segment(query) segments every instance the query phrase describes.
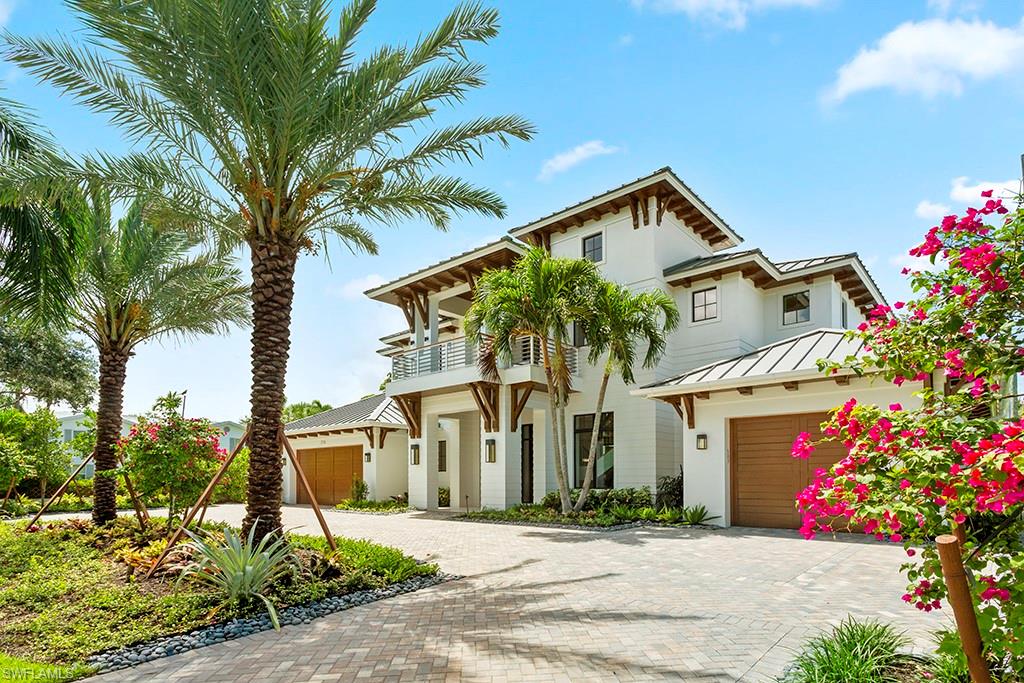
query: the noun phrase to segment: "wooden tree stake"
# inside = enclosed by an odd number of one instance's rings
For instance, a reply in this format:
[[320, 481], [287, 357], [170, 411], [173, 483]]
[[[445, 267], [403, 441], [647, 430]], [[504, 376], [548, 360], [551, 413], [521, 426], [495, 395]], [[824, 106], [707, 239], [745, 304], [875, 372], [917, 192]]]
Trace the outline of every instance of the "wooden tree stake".
[[337, 547], [332, 534], [328, 527], [316, 500], [312, 489], [307, 479], [296, 454], [285, 436], [283, 428], [279, 428], [279, 440], [286, 451], [296, 471], [299, 481], [309, 497], [310, 502], [319, 523], [327, 541], [332, 551], [336, 551]]
[[93, 454], [91, 453], [84, 458], [78, 467], [63, 483], [54, 493], [54, 495], [42, 505], [40, 509], [32, 519], [27, 526], [29, 527], [33, 526], [52, 504], [59, 500], [70, 484], [84, 469], [89, 462], [93, 459]]
[[960, 543], [955, 535], [940, 535], [936, 540], [943, 574], [947, 588], [949, 602], [952, 607], [963, 650], [968, 661], [968, 667], [973, 683], [992, 683], [992, 678], [983, 654], [982, 643], [973, 600], [962, 560], [962, 553]]

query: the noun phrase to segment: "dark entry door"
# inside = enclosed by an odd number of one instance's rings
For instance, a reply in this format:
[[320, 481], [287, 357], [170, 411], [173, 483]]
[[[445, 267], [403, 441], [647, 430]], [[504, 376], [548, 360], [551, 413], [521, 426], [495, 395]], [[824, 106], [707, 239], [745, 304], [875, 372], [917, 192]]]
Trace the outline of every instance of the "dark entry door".
[[522, 503], [530, 504], [534, 502], [533, 497], [533, 473], [534, 469], [533, 446], [533, 441], [534, 437], [532, 424], [523, 424], [520, 428], [521, 435], [522, 491], [521, 495]]

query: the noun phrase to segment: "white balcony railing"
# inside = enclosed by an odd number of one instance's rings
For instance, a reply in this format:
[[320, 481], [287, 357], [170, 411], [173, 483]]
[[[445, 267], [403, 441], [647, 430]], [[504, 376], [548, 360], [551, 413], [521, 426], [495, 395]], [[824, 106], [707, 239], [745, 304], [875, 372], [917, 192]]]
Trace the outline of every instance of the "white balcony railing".
[[[392, 377], [397, 380], [444, 372], [452, 370], [476, 365], [479, 358], [480, 347], [463, 336], [404, 351], [392, 357]], [[511, 366], [529, 365], [543, 366], [543, 358], [539, 339], [531, 337], [519, 337], [514, 344]], [[576, 375], [578, 365], [577, 350], [569, 345], [565, 349], [567, 363], [571, 372]], [[553, 353], [553, 342], [548, 340], [548, 350]], [[481, 343], [488, 343], [486, 339]]]

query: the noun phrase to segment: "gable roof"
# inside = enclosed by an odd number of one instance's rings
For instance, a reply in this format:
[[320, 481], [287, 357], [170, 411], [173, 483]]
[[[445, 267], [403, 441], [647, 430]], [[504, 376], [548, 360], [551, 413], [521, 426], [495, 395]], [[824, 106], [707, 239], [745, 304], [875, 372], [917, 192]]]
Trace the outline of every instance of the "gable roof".
[[863, 356], [865, 349], [861, 339], [846, 339], [847, 330], [822, 328], [773, 343], [739, 356], [711, 363], [688, 371], [678, 376], [642, 387], [632, 393], [651, 397], [681, 394], [770, 383], [822, 376], [817, 366], [818, 359], [840, 362], [851, 356]]
[[768, 289], [798, 282], [802, 279], [823, 275], [833, 275], [853, 303], [865, 313], [876, 305], [885, 303], [885, 298], [856, 252], [812, 258], [774, 262], [768, 259], [759, 248], [743, 251], [692, 258], [664, 269], [663, 274], [669, 284], [687, 287], [694, 281], [736, 272], [750, 279], [756, 287]]
[[406, 423], [397, 405], [383, 393], [361, 399], [355, 402], [287, 423], [284, 430], [288, 433], [322, 429], [328, 427], [339, 427], [356, 425], [385, 424], [404, 428]]
[[[578, 227], [588, 220], [595, 220], [608, 213], [614, 214], [629, 206], [636, 228], [640, 219], [645, 224], [655, 220], [659, 225], [664, 211], [672, 213], [715, 251], [738, 245], [744, 240], [689, 187], [678, 177], [670, 167], [666, 166], [652, 173], [559, 210], [522, 226], [512, 229], [508, 232], [518, 239], [548, 246], [551, 232], [564, 232], [570, 227]], [[648, 203], [651, 196], [656, 198], [656, 216], [648, 216]]]

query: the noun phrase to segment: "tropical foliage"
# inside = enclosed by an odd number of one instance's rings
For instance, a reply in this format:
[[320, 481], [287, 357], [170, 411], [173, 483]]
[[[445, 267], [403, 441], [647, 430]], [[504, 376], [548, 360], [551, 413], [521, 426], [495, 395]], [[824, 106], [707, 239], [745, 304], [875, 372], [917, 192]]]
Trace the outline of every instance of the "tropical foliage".
[[[604, 281], [599, 283], [592, 294], [588, 316], [577, 322], [583, 327], [589, 351], [588, 361], [593, 365], [603, 364], [603, 370], [598, 390], [594, 415], [603, 415], [604, 401], [609, 380], [613, 374], [618, 374], [626, 385], [634, 383], [634, 366], [638, 356], [637, 343], [641, 342], [647, 345], [643, 360], [643, 368], [653, 368], [661, 358], [667, 345], [667, 334], [676, 328], [679, 322], [679, 311], [671, 296], [658, 289], [634, 293], [615, 283]], [[601, 430], [595, 424], [587, 453], [586, 469], [579, 497], [572, 508], [577, 512], [583, 509], [592, 486], [598, 454], [598, 443]]]
[[572, 373], [565, 350], [570, 346], [569, 332], [574, 322], [588, 319], [593, 294], [601, 282], [596, 266], [588, 260], [551, 257], [542, 247], [533, 247], [510, 268], [489, 270], [478, 279], [475, 297], [463, 323], [467, 339], [482, 348], [479, 358], [480, 369], [486, 377], [497, 378], [499, 363], [512, 363], [519, 339], [526, 337], [540, 347], [548, 399], [556, 479], [563, 513], [572, 509], [569, 488], [565, 409], [572, 383]]
[[71, 452], [62, 441], [58, 421], [54, 415], [48, 410], [40, 408], [31, 413], [24, 413], [14, 408], [0, 409], [0, 434], [16, 443], [28, 467], [21, 480], [33, 479], [40, 498], [45, 499], [49, 484], [63, 481], [67, 476], [71, 460]]
[[[922, 390], [920, 407], [862, 405], [851, 399], [823, 425], [824, 439], [842, 442], [850, 454], [828, 471], [822, 470], [798, 499], [805, 536], [850, 526], [903, 545], [913, 560], [903, 566], [910, 583], [904, 601], [926, 611], [941, 608], [947, 592], [935, 546], [928, 543], [940, 534], [960, 534], [966, 568], [970, 571], [987, 656], [996, 669], [1024, 673], [1024, 497], [1024, 421], [1012, 413], [1016, 391], [1014, 379], [1024, 366], [1024, 207], [1009, 208], [989, 191], [983, 194], [983, 206], [944, 218], [910, 254], [936, 265], [908, 272], [916, 298], [877, 308], [854, 334], [865, 342], [869, 356], [845, 363], [858, 372], [877, 372], [896, 385], [933, 378], [936, 387]], [[793, 446], [794, 457], [806, 457], [816, 444], [804, 433]]]
[[[459, 6], [414, 44], [359, 50], [355, 42], [375, 9], [375, 0], [354, 0], [332, 21], [328, 0], [195, 0], [191, 2], [125, 3], [119, 0], [68, 0], [85, 25], [80, 44], [9, 36], [4, 56], [109, 118], [149, 149], [121, 159], [95, 158], [65, 163], [64, 173], [72, 179], [99, 175], [130, 193], [158, 188], [171, 199], [163, 206], [190, 210], [215, 232], [223, 251], [245, 243], [251, 252], [253, 306], [250, 482], [245, 528], [258, 523], [258, 538], [280, 527], [281, 475], [278, 444], [288, 355], [295, 266], [299, 253], [323, 250], [332, 236], [354, 251], [376, 252], [373, 236], [358, 220], [389, 224], [418, 217], [443, 230], [457, 211], [502, 216], [506, 207], [497, 195], [454, 176], [433, 174], [436, 166], [481, 158], [486, 141], [503, 144], [532, 136], [532, 125], [517, 116], [487, 117], [436, 127], [440, 107], [457, 103], [484, 83], [482, 65], [468, 58], [467, 48], [497, 36], [498, 13], [475, 5]], [[30, 168], [21, 177], [28, 186], [34, 182]]]
[[74, 305], [69, 314], [71, 325], [95, 345], [100, 359], [100, 389], [96, 423], [94, 520], [98, 523], [110, 522], [116, 515], [115, 485], [112, 476], [118, 464], [114, 448], [121, 432], [123, 391], [127, 362], [137, 347], [148, 340], [168, 336], [184, 338], [227, 331], [232, 324], [243, 324], [248, 320], [245, 289], [238, 273], [226, 256], [194, 251], [197, 243], [183, 231], [155, 224], [146, 218], [147, 205], [140, 201], [133, 202], [120, 220], [113, 221], [110, 193], [94, 187], [79, 207], [81, 250], [73, 271]]
[[924, 670], [921, 660], [906, 653], [911, 640], [889, 625], [871, 621], [858, 621], [848, 618], [828, 632], [809, 640], [781, 679], [782, 683], [845, 683], [855, 681], [859, 683], [896, 683], [913, 680], [927, 680], [934, 677]]
[[282, 422], [285, 424], [332, 409], [331, 405], [322, 402], [314, 399], [314, 401], [293, 403], [286, 404], [282, 412]]
[[172, 393], [158, 399], [151, 413], [142, 417], [117, 444], [117, 452], [140, 495], [145, 498], [159, 494], [168, 504], [168, 525], [197, 499], [228, 455], [219, 445], [221, 431], [208, 420], [181, 416], [182, 395]]

